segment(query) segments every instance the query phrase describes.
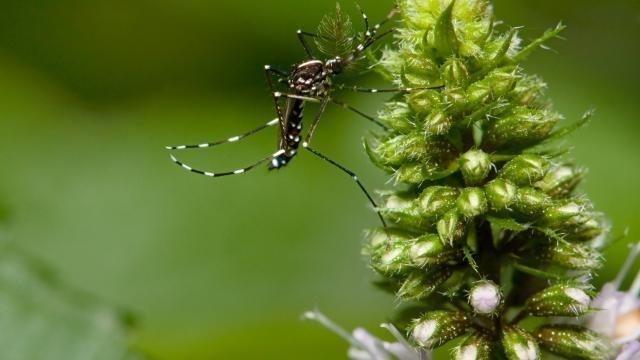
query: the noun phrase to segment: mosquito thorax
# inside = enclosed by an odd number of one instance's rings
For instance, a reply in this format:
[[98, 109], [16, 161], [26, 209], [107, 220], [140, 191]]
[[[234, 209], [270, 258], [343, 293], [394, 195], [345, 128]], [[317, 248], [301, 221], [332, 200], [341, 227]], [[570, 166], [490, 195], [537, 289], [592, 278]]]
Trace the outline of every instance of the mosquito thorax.
[[310, 95], [315, 95], [320, 93], [324, 90], [326, 83], [325, 81], [328, 75], [327, 71], [325, 71], [325, 64], [319, 60], [308, 60], [295, 66], [288, 80], [289, 86], [297, 92], [301, 94]]

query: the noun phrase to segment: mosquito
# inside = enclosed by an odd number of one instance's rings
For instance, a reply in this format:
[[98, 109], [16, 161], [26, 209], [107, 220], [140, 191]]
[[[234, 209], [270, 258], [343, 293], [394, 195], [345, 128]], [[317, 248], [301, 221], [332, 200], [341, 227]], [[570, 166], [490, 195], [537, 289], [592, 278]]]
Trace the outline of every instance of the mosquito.
[[[384, 37], [394, 32], [394, 28], [381, 32], [382, 27], [399, 12], [396, 6], [383, 21], [371, 27], [366, 13], [360, 10], [364, 21], [364, 32], [358, 37], [359, 43], [351, 49], [346, 56], [333, 56], [324, 60], [317, 58], [306, 39], [320, 39], [323, 35], [297, 30], [297, 36], [308, 58], [293, 66], [290, 72], [277, 69], [267, 64], [264, 69], [275, 107], [277, 117], [269, 122], [243, 134], [218, 141], [193, 145], [168, 146], [167, 150], [177, 150], [209, 148], [224, 144], [236, 142], [274, 126], [279, 126], [278, 147], [276, 152], [248, 166], [231, 171], [218, 172], [199, 170], [188, 165], [171, 155], [172, 161], [185, 170], [212, 178], [244, 174], [267, 162], [269, 170], [279, 169], [288, 165], [297, 154], [300, 147], [345, 173], [353, 179], [375, 209], [379, 209], [374, 199], [356, 174], [344, 166], [311, 147], [311, 143], [320, 121], [328, 105], [332, 103], [351, 111], [385, 129], [385, 125], [373, 117], [333, 97], [334, 90], [346, 89], [357, 92], [372, 93], [406, 93], [417, 89], [405, 88], [383, 89], [337, 86], [333, 84], [333, 79], [344, 72], [349, 66], [363, 57], [367, 49]], [[307, 102], [320, 104], [304, 140], [302, 136], [304, 107]], [[387, 224], [381, 213], [376, 212], [384, 228], [387, 229]], [[276, 84], [286, 85], [286, 90], [278, 90]]]

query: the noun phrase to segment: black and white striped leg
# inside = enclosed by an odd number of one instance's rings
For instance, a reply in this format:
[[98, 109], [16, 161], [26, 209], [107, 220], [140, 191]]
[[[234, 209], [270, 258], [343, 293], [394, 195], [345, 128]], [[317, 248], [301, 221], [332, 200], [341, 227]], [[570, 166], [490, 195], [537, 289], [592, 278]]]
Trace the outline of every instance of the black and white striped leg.
[[203, 143], [199, 144], [187, 145], [167, 146], [166, 149], [169, 150], [180, 150], [202, 148], [208, 148], [213, 147], [224, 144], [236, 142], [255, 134], [263, 130], [276, 125], [279, 123], [279, 119], [276, 118], [263, 125], [260, 126], [243, 134], [231, 137], [227, 139], [218, 141]]
[[386, 222], [384, 218], [380, 212], [377, 204], [373, 198], [355, 173], [309, 146], [308, 142], [304, 142], [303, 147], [317, 157], [323, 160], [336, 167], [348, 175], [356, 182], [358, 186], [365, 195], [373, 207], [377, 214], [380, 220], [382, 225], [388, 234], [388, 227]]
[[362, 93], [369, 93], [373, 94], [382, 93], [407, 93], [419, 90], [441, 89], [445, 87], [442, 85], [428, 87], [404, 88], [392, 88], [386, 89], [368, 88], [364, 88], [356, 86], [350, 86], [338, 85], [337, 87], [341, 89]]
[[273, 76], [276, 75], [280, 77], [280, 78], [289, 76], [288, 74], [282, 71], [278, 70], [274, 68], [270, 65], [265, 65], [264, 69], [265, 71], [265, 75], [273, 100], [277, 115], [280, 121], [280, 130], [284, 132], [284, 116], [281, 106], [280, 108], [279, 97], [275, 95], [279, 93], [277, 90], [273, 81]]
[[305, 96], [294, 94], [285, 93], [277, 91], [273, 93], [274, 98], [278, 99], [283, 98], [295, 99], [304, 101], [309, 102], [317, 103], [321, 103], [321, 100], [317, 98]]
[[352, 106], [348, 104], [338, 100], [332, 98], [332, 102], [338, 105], [343, 108], [353, 112], [357, 114], [363, 118], [375, 124], [385, 130], [388, 130], [388, 127], [386, 126], [377, 119], [369, 115], [368, 115]]
[[172, 161], [179, 166], [185, 170], [201, 175], [213, 178], [227, 176], [238, 175], [246, 173], [254, 169], [260, 165], [272, 160], [280, 156], [286, 152], [284, 150], [280, 150], [270, 156], [260, 160], [250, 165], [233, 171], [221, 172], [206, 171], [202, 170], [196, 169], [182, 162], [172, 155], [170, 155]]

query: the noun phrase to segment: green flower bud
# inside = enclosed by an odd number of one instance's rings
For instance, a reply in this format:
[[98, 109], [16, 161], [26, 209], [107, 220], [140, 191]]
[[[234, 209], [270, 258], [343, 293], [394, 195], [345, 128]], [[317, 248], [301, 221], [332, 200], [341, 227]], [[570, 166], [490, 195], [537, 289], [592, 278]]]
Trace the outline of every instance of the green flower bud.
[[486, 179], [490, 172], [492, 165], [490, 156], [481, 150], [471, 150], [461, 156], [459, 161], [461, 171], [467, 185], [473, 186], [481, 184]]
[[449, 132], [453, 125], [453, 119], [445, 113], [438, 111], [430, 114], [425, 120], [424, 126], [423, 126], [426, 136], [443, 135]]
[[379, 210], [382, 215], [392, 223], [396, 224], [399, 228], [416, 229], [421, 229], [424, 225], [426, 220], [420, 214], [417, 209], [418, 205], [417, 200], [403, 194], [391, 194], [386, 196], [385, 205]]
[[492, 340], [487, 335], [479, 333], [474, 333], [465, 339], [455, 350], [456, 360], [491, 360]]
[[540, 102], [544, 94], [544, 90], [547, 88], [547, 84], [541, 79], [537, 76], [528, 76], [519, 81], [514, 90], [514, 100], [518, 103], [522, 105], [534, 106], [539, 104], [540, 105], [544, 105]]
[[561, 283], [549, 287], [539, 292], [528, 299], [525, 306], [525, 310], [529, 315], [545, 317], [552, 316], [561, 316], [574, 317], [586, 314], [588, 312], [591, 299], [589, 295], [578, 285], [574, 284], [567, 284]]
[[523, 215], [529, 220], [537, 219], [542, 216], [545, 210], [552, 205], [552, 201], [550, 197], [541, 191], [531, 188], [522, 188], [517, 190], [517, 198], [513, 205], [514, 210]]
[[450, 58], [444, 64], [441, 71], [442, 75], [442, 79], [445, 83], [447, 87], [459, 87], [463, 85], [468, 81], [469, 77], [469, 73], [465, 64], [462, 60], [455, 58]]
[[538, 340], [541, 346], [551, 352], [569, 359], [601, 360], [610, 358], [613, 354], [613, 348], [607, 341], [594, 332], [581, 327], [565, 325], [557, 325], [553, 326], [544, 326], [536, 331], [535, 336]]
[[426, 147], [424, 136], [417, 132], [414, 133], [398, 135], [378, 144], [374, 151], [378, 157], [381, 163], [387, 166], [399, 166], [407, 162], [423, 162], [427, 157], [427, 145]]
[[459, 114], [467, 109], [468, 103], [468, 98], [466, 92], [463, 88], [446, 88], [443, 92], [444, 100], [447, 110], [450, 114], [455, 115]]
[[414, 241], [409, 250], [409, 255], [413, 265], [421, 268], [442, 265], [456, 260], [460, 255], [460, 250], [449, 247], [445, 247], [441, 241], [439, 235], [424, 235]]
[[536, 187], [555, 198], [561, 198], [570, 195], [583, 178], [585, 173], [583, 169], [571, 167], [572, 166], [558, 166], [548, 172], [546, 176], [535, 184]]
[[495, 179], [485, 186], [485, 192], [490, 206], [493, 210], [498, 211], [509, 209], [516, 201], [518, 197], [518, 190], [516, 186], [509, 182], [501, 179]]
[[405, 300], [420, 300], [428, 297], [454, 273], [451, 267], [444, 267], [433, 271], [417, 270], [412, 272], [403, 282], [397, 293], [397, 296]]
[[459, 214], [456, 210], [451, 210], [444, 215], [437, 223], [437, 230], [441, 240], [445, 244], [451, 246], [462, 239], [464, 235], [465, 223]]
[[457, 208], [460, 214], [464, 216], [469, 218], [477, 216], [486, 213], [488, 209], [487, 199], [485, 193], [482, 189], [478, 188], [465, 188], [461, 193], [456, 202]]
[[493, 149], [504, 148], [521, 148], [534, 145], [547, 138], [554, 127], [561, 117], [557, 114], [551, 113], [545, 110], [538, 110], [526, 108], [519, 108], [509, 116], [502, 117], [489, 123], [485, 129], [485, 145]]
[[542, 246], [542, 248], [537, 251], [538, 256], [540, 260], [564, 267], [565, 268], [575, 270], [592, 270], [600, 268], [602, 264], [598, 253], [589, 247], [577, 244], [573, 244], [565, 242], [554, 242], [554, 243]]
[[570, 231], [567, 235], [567, 239], [571, 241], [582, 242], [590, 241], [607, 232], [608, 229], [604, 226], [601, 220], [594, 218], [590, 218]]
[[495, 315], [500, 310], [503, 301], [503, 297], [499, 286], [491, 281], [479, 281], [473, 285], [469, 292], [469, 302], [475, 313], [482, 315]]
[[411, 269], [411, 265], [408, 253], [409, 251], [409, 244], [406, 242], [397, 242], [387, 246], [378, 248], [370, 254], [371, 256], [371, 266], [380, 273], [386, 275], [392, 275], [404, 272]]
[[403, 133], [408, 133], [416, 129], [416, 127], [411, 120], [411, 112], [407, 103], [401, 102], [390, 102], [385, 104], [385, 108], [379, 112], [378, 117], [382, 123], [391, 129]]
[[411, 335], [417, 344], [428, 349], [432, 349], [440, 346], [447, 342], [456, 338], [467, 332], [471, 324], [470, 319], [466, 314], [460, 312], [448, 311], [432, 311], [425, 314], [413, 324], [411, 331]]
[[549, 161], [543, 157], [535, 155], [525, 154], [516, 157], [510, 161], [503, 167], [499, 173], [499, 177], [510, 181], [518, 186], [530, 186], [544, 177], [548, 170], [550, 165]]
[[408, 86], [415, 87], [426, 87], [431, 85], [440, 77], [438, 65], [431, 59], [411, 50], [406, 50], [405, 57], [406, 60], [403, 69], [403, 77]]
[[459, 195], [459, 191], [457, 189], [450, 187], [438, 186], [434, 186], [426, 189], [422, 192], [418, 200], [419, 204], [419, 213], [424, 217], [434, 220], [441, 217], [448, 211], [453, 208]]
[[541, 359], [541, 353], [535, 338], [527, 332], [515, 326], [507, 326], [503, 328], [502, 335], [502, 343], [508, 360], [534, 360]]
[[431, 112], [434, 108], [438, 108], [445, 103], [444, 102], [441, 92], [434, 90], [422, 90], [413, 92], [407, 96], [407, 103], [411, 109], [416, 113], [421, 114], [426, 114]]
[[552, 227], [565, 227], [580, 225], [585, 222], [585, 206], [578, 204], [576, 201], [570, 200], [559, 202], [549, 207], [544, 211], [543, 216], [540, 220], [540, 224]]
[[478, 108], [495, 100], [504, 97], [512, 90], [513, 90], [520, 76], [511, 68], [506, 68], [504, 69], [497, 69], [491, 72], [483, 79], [470, 85], [467, 90], [468, 102], [468, 107]]

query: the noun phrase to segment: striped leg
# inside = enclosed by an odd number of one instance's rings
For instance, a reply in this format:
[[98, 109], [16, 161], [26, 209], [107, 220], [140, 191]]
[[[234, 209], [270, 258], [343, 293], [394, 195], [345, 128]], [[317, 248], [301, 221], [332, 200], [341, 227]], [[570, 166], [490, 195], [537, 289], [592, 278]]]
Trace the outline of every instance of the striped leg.
[[199, 170], [192, 167], [182, 162], [177, 159], [172, 155], [170, 155], [172, 161], [179, 166], [184, 169], [191, 172], [201, 175], [213, 178], [218, 177], [237, 175], [245, 173], [250, 171], [262, 164], [267, 162], [285, 153], [284, 149], [279, 151], [270, 156], [260, 160], [248, 166], [232, 171], [216, 173], [217, 172]]
[[332, 99], [325, 99], [321, 104], [310, 130], [302, 144], [303, 148], [307, 150], [316, 156], [341, 170], [352, 178], [373, 206], [385, 230], [388, 230], [386, 222], [381, 214], [378, 210], [378, 205], [355, 173], [309, 146], [311, 142], [318, 124], [325, 110], [327, 105]]
[[427, 87], [405, 88], [394, 88], [384, 89], [368, 88], [364, 88], [356, 86], [347, 86], [340, 84], [342, 85], [337, 85], [337, 88], [356, 92], [365, 93], [370, 93], [374, 94], [379, 93], [407, 93], [419, 90], [441, 89], [444, 88], [444, 85], [433, 86]]
[[386, 126], [377, 119], [371, 116], [366, 114], [350, 105], [341, 101], [332, 98], [332, 102], [340, 106], [345, 109], [349, 110], [355, 113], [369, 121], [377, 125], [386, 130], [389, 128]]
[[379, 207], [373, 198], [355, 173], [309, 146], [308, 142], [304, 142], [303, 147], [317, 157], [325, 161], [339, 169], [343, 172], [350, 176], [356, 183], [361, 190], [365, 195], [373, 207], [377, 214], [381, 223], [384, 228], [386, 233], [388, 233], [388, 228], [387, 224], [382, 215], [379, 211]]
[[167, 150], [180, 150], [200, 148], [208, 148], [213, 147], [224, 144], [236, 142], [240, 140], [255, 134], [265, 129], [278, 124], [280, 119], [276, 118], [263, 125], [260, 126], [250, 131], [240, 135], [231, 137], [227, 139], [223, 140], [205, 143], [189, 145], [185, 145], [169, 146], [166, 147]]

